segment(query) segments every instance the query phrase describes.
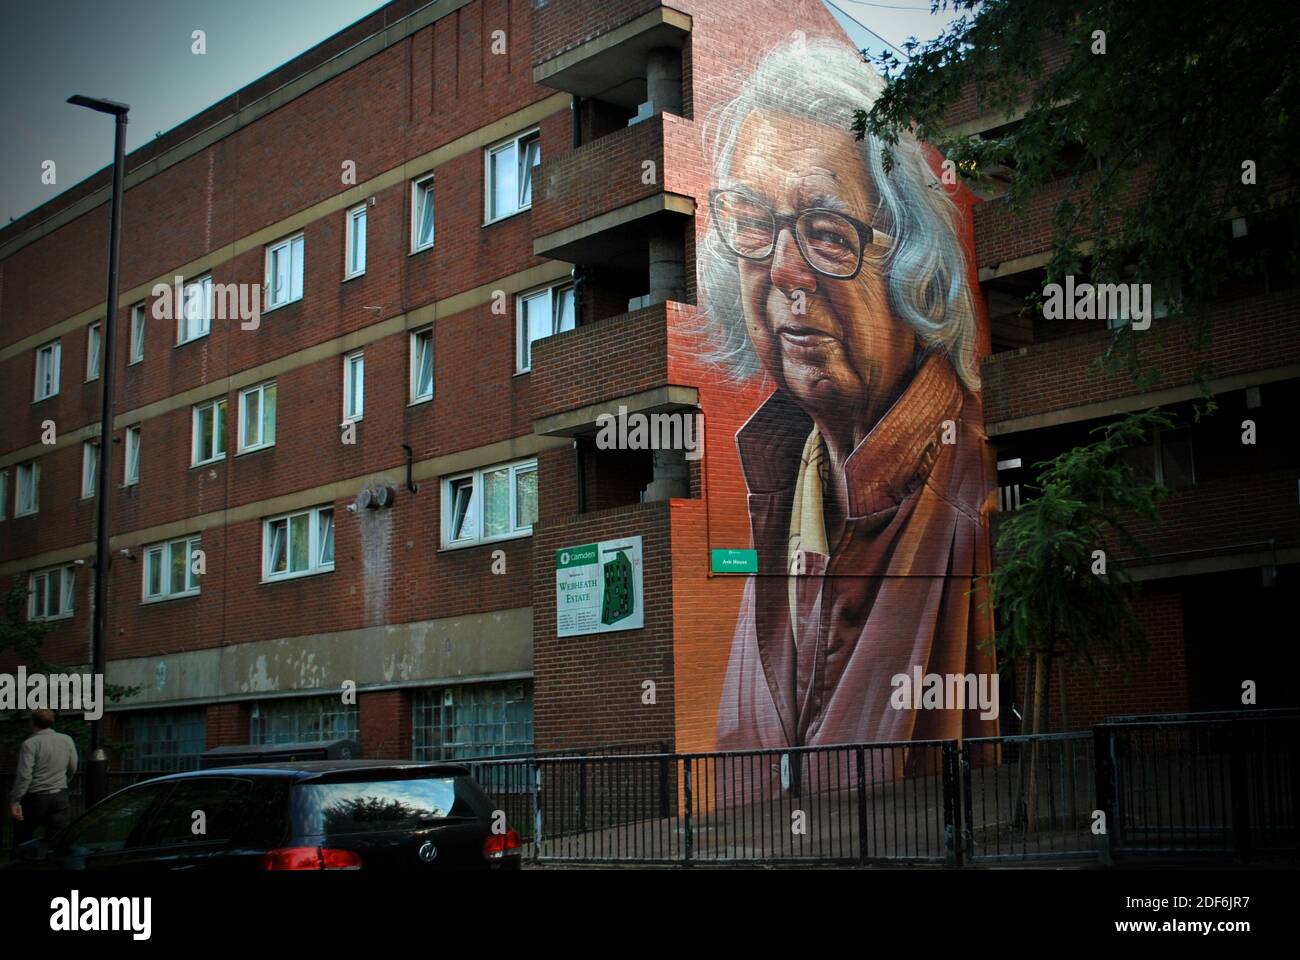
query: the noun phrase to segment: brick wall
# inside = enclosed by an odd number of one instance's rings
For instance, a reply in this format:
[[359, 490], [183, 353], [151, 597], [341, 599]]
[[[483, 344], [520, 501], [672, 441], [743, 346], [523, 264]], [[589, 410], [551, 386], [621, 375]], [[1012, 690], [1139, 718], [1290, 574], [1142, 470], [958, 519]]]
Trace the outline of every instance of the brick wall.
[[[1153, 320], [1149, 331], [1132, 331], [1142, 367], [1157, 374], [1153, 389], [1165, 389], [1195, 382], [1200, 368], [1211, 379], [1300, 362], [1300, 342], [1295, 335], [1295, 319], [1300, 313], [1300, 293], [1295, 290], [1210, 304], [1206, 309], [1207, 336], [1203, 349], [1196, 349], [1197, 324], [1191, 320], [1171, 321]], [[983, 362], [985, 420], [991, 423], [1145, 392], [1122, 362], [1105, 372], [1096, 367], [1113, 334], [1109, 331], [1100, 331], [996, 354]]]

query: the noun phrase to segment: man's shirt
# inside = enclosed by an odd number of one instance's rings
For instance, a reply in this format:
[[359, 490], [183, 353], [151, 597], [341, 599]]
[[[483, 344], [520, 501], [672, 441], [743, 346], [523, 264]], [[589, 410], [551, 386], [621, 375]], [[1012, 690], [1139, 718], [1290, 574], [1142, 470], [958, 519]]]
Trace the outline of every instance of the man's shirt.
[[[992, 656], [977, 645], [991, 636], [991, 611], [982, 604], [979, 577], [990, 569], [985, 515], [995, 486], [986, 466], [979, 398], [961, 388], [945, 356], [930, 354], [907, 389], [844, 464], [849, 510], [843, 533], [831, 544], [825, 534], [819, 475], [826, 466], [811, 418], [779, 389], [737, 434], [760, 573], [747, 579], [719, 711], [717, 750], [735, 750], [978, 736], [996, 732], [996, 723], [979, 719], [976, 711], [898, 711], [891, 706], [892, 677], [920, 667], [923, 673], [984, 673], [996, 670]], [[952, 421], [955, 443], [942, 443], [945, 421]]]
[[48, 728], [34, 733], [23, 742], [18, 753], [17, 770], [10, 796], [10, 803], [19, 803], [27, 793], [48, 793], [66, 789], [69, 780], [77, 771], [78, 759], [75, 745], [71, 737]]

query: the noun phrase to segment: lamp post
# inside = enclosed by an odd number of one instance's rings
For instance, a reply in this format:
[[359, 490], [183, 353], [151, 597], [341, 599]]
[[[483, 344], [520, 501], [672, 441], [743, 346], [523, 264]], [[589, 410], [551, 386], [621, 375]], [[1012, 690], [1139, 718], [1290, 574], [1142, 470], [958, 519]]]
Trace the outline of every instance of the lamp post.
[[[118, 278], [125, 153], [125, 135], [129, 105], [75, 94], [66, 102], [113, 116], [115, 120], [114, 162], [109, 237], [107, 296], [100, 356], [102, 395], [99, 461], [96, 479], [97, 494], [96, 550], [92, 636], [92, 671], [102, 677], [106, 671], [106, 643], [109, 607], [108, 588], [114, 392], [115, 382], [115, 331], [118, 302]], [[107, 795], [108, 755], [101, 745], [102, 704], [99, 717], [91, 722], [90, 759], [85, 765], [85, 806], [89, 807]]]

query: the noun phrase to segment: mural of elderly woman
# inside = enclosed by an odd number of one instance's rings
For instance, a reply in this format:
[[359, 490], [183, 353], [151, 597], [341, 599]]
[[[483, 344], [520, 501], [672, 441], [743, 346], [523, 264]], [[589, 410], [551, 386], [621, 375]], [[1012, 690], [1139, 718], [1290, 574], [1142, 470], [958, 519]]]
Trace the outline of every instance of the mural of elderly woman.
[[844, 43], [800, 39], [766, 53], [741, 91], [709, 125], [714, 187], [709, 193], [710, 227], [699, 258], [703, 308], [710, 337], [707, 360], [735, 381], [764, 374], [776, 388], [736, 435], [759, 571], [745, 587], [719, 708], [717, 749], [779, 748], [991, 734], [997, 729], [972, 709], [919, 710], [890, 704], [895, 675], [984, 674], [996, 669], [984, 641], [991, 636], [991, 613], [972, 591], [988, 565], [986, 508], [993, 485], [979, 396], [976, 315], [956, 208], [913, 139], [895, 147], [896, 167], [886, 175], [877, 142], [855, 140], [850, 131], [854, 110], [867, 108], [883, 87], [880, 76]]

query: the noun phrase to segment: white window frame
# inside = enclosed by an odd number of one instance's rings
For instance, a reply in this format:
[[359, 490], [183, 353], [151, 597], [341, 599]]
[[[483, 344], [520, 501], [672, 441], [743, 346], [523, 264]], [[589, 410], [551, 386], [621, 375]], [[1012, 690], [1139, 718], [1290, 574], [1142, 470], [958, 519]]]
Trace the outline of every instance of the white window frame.
[[[265, 252], [265, 266], [264, 301], [267, 312], [303, 299], [305, 283], [305, 233], [299, 232], [268, 245]], [[276, 254], [283, 251], [288, 255], [287, 288], [279, 299], [276, 298], [274, 263]], [[295, 262], [295, 251], [298, 257]]]
[[[322, 542], [320, 536], [321, 515], [326, 512], [330, 513], [332, 529], [334, 508], [329, 504], [266, 518], [262, 522], [262, 582], [267, 583], [299, 578], [334, 571], [335, 565], [333, 557], [327, 562], [322, 562], [321, 557]], [[292, 528], [292, 518], [308, 515], [309, 565], [305, 570], [274, 572], [270, 569], [272, 557], [273, 526], [281, 521], [285, 523], [286, 542], [284, 548], [287, 563], [292, 551], [288, 538]], [[332, 530], [332, 537], [336, 537], [336, 531]]]
[[[434, 174], [431, 173], [411, 181], [411, 254], [434, 248], [436, 240], [437, 221], [436, 210], [436, 193], [434, 189]], [[427, 189], [432, 198], [430, 212], [433, 219], [433, 227], [429, 240], [423, 244], [419, 244], [420, 228], [422, 224], [420, 219], [421, 203], [421, 195]]]
[[0, 521], [7, 519], [8, 507], [8, 496], [9, 490], [8, 479], [9, 475], [7, 470], [0, 470]]
[[[277, 381], [272, 380], [239, 391], [237, 408], [238, 428], [237, 455], [275, 446], [276, 425], [274, 412], [268, 423], [266, 415], [266, 392], [273, 389], [276, 394], [276, 406], [278, 411], [278, 396]], [[258, 396], [258, 437], [256, 442], [250, 442], [246, 432], [246, 408], [249, 398], [254, 395]], [[269, 432], [270, 440], [266, 439]]]
[[[129, 487], [139, 483], [141, 424], [128, 425], [124, 432], [124, 460], [123, 485]], [[134, 473], [132, 469], [134, 464]]]
[[[86, 375], [85, 382], [90, 382], [100, 379], [103, 363], [103, 327], [101, 322], [96, 322], [88, 325], [87, 332]], [[92, 358], [95, 362], [92, 368]]]
[[130, 317], [129, 346], [128, 355], [128, 366], [142, 362], [144, 358], [144, 338], [146, 311], [146, 304], [142, 302], [132, 306]]
[[[40, 464], [37, 459], [18, 464], [15, 474], [15, 501], [14, 518], [36, 515], [39, 511]], [[32, 507], [28, 510], [23, 509], [24, 492], [29, 488], [32, 492], [31, 501]], [[28, 478], [25, 482], [24, 475]]]
[[[433, 354], [434, 350], [433, 327], [430, 326], [411, 331], [409, 338], [409, 390], [409, 405], [414, 405], [431, 401], [436, 391], [436, 358]], [[418, 353], [417, 347], [420, 341], [426, 334], [428, 335], [430, 356], [430, 364], [431, 374], [428, 394], [416, 394], [418, 370], [417, 369]]]
[[[193, 569], [194, 553], [201, 548], [201, 536], [194, 535], [173, 540], [146, 545], [142, 550], [142, 603], [154, 603], [198, 595], [201, 591], [201, 574], [196, 574]], [[178, 591], [172, 589], [170, 576], [173, 553], [178, 548], [185, 551], [186, 586]], [[159, 591], [151, 593], [149, 580], [150, 566], [155, 557], [159, 565]]]
[[[218, 428], [224, 426], [227, 402], [224, 396], [196, 405], [192, 408], [192, 466], [199, 466], [224, 460], [226, 456], [226, 450], [222, 449], [219, 453], [215, 452], [217, 438], [222, 435]], [[199, 424], [200, 418], [208, 411], [213, 411], [213, 442], [214, 454], [207, 458], [200, 458], [199, 443], [200, 435]]]
[[[368, 203], [363, 203], [346, 211], [345, 230], [346, 234], [345, 249], [344, 280], [348, 280], [364, 275], [366, 271], [368, 212]], [[353, 269], [354, 253], [356, 249], [358, 220], [361, 225], [361, 253], [358, 267]]]
[[[563, 292], [575, 292], [575, 284], [570, 280], [520, 293], [516, 297], [516, 325], [517, 333], [516, 352], [517, 356], [516, 373], [526, 373], [531, 371], [531, 345], [545, 338], [541, 337], [530, 341], [528, 326], [525, 317], [524, 302], [549, 292], [552, 329], [550, 336], [560, 332], [554, 329], [558, 299]], [[574, 326], [577, 323], [575, 299]]]
[[[207, 274], [185, 283], [182, 289], [182, 302], [177, 313], [177, 346], [196, 341], [210, 335], [213, 312], [213, 282], [211, 274]], [[191, 332], [190, 324], [191, 304], [197, 304], [197, 315], [195, 319], [198, 325], [195, 332]], [[191, 293], [197, 288], [198, 294]]]
[[81, 499], [92, 499], [97, 493], [97, 474], [99, 466], [99, 445], [97, 441], [85, 441], [83, 445], [83, 463], [81, 483]]
[[[343, 356], [343, 423], [362, 421], [364, 414], [364, 351], [355, 351]], [[357, 390], [353, 389], [352, 369], [354, 365], [358, 367]]]
[[[441, 519], [440, 536], [442, 549], [455, 549], [532, 536], [532, 525], [522, 526], [518, 523], [519, 513], [517, 477], [521, 474], [538, 471], [537, 458], [501, 463], [444, 477], [441, 483]], [[510, 529], [504, 534], [484, 535], [485, 512], [483, 508], [484, 492], [484, 476], [501, 470], [508, 470]], [[471, 479], [471, 502], [474, 512], [473, 524], [475, 528], [472, 535], [455, 540], [450, 539], [455, 501], [452, 491], [456, 482]]]
[[[38, 402], [58, 395], [60, 390], [61, 368], [61, 340], [56, 340], [38, 347], [35, 353], [36, 361], [35, 370], [33, 402]], [[48, 352], [50, 357], [49, 367], [52, 372], [48, 378], [48, 392], [42, 392], [42, 355]]]
[[[539, 128], [532, 127], [484, 149], [484, 226], [495, 223], [531, 209], [532, 205], [532, 178], [534, 169], [540, 162], [540, 143]], [[516, 205], [510, 210], [493, 215], [492, 205], [494, 196], [493, 167], [493, 159], [496, 155], [509, 150], [513, 154], [516, 173]], [[519, 178], [520, 166], [519, 147], [522, 142], [534, 138], [539, 139], [538, 164], [530, 165], [527, 171], [529, 187], [529, 195], [527, 203], [522, 202], [523, 181]]]
[[[46, 622], [70, 618], [74, 614], [75, 567], [71, 565], [54, 566], [29, 572], [28, 591], [28, 622]], [[48, 597], [49, 579], [57, 573], [60, 592], [58, 610], [55, 614], [37, 613], [36, 606], [36, 578], [44, 578]]]

